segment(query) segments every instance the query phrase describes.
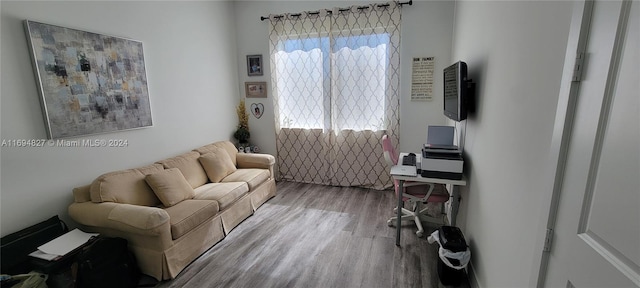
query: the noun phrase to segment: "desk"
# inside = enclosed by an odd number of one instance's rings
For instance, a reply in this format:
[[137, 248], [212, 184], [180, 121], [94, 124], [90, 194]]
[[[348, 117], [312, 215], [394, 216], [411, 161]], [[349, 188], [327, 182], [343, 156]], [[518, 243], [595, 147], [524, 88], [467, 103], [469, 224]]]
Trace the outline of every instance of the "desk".
[[[403, 190], [404, 181], [409, 181], [442, 184], [450, 184], [452, 185], [451, 206], [451, 226], [455, 226], [457, 213], [458, 211], [460, 200], [459, 186], [466, 186], [466, 179], [464, 175], [461, 180], [455, 180], [439, 178], [431, 178], [423, 177], [419, 174], [416, 176], [408, 176], [391, 174], [391, 176], [399, 182], [399, 191]], [[397, 221], [396, 228], [397, 232], [396, 237], [396, 246], [400, 246], [401, 213], [402, 201], [402, 193], [398, 193], [397, 202]], [[398, 163], [402, 163], [402, 157], [409, 153], [400, 153]], [[419, 156], [417, 160], [421, 160], [420, 157], [421, 154], [415, 153]]]

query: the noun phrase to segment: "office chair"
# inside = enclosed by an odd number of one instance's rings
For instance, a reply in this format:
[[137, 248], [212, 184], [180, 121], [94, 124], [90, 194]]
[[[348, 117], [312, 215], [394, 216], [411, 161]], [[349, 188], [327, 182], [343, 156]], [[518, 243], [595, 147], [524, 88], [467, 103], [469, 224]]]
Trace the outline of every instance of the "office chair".
[[[403, 201], [412, 204], [412, 210], [401, 207], [401, 221], [409, 220], [413, 220], [418, 228], [416, 235], [422, 237], [424, 230], [421, 221], [431, 222], [437, 224], [445, 224], [443, 217], [433, 217], [427, 214], [426, 203], [441, 203], [442, 207], [448, 201], [450, 196], [445, 186], [441, 184], [405, 181], [403, 184], [403, 189], [402, 193]], [[397, 165], [399, 155], [393, 147], [391, 141], [387, 135], [383, 135], [382, 141], [384, 157], [389, 167]], [[397, 216], [393, 216], [386, 222], [391, 228], [397, 221]], [[399, 181], [394, 179], [394, 189], [397, 197], [399, 193]], [[397, 206], [393, 211], [397, 214]], [[421, 209], [424, 204], [425, 208]]]

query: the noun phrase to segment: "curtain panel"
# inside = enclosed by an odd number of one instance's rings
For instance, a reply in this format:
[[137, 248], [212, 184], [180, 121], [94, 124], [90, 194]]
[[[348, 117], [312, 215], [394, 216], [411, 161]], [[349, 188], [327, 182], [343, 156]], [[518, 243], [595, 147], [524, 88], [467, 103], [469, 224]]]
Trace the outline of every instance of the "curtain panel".
[[400, 36], [401, 8], [397, 1], [383, 4], [376, 4], [270, 16], [270, 55], [278, 166], [278, 177], [285, 180], [339, 186], [358, 186], [379, 189], [391, 187], [392, 183], [383, 154], [381, 142], [382, 135], [388, 134], [394, 145], [398, 145], [399, 133]]

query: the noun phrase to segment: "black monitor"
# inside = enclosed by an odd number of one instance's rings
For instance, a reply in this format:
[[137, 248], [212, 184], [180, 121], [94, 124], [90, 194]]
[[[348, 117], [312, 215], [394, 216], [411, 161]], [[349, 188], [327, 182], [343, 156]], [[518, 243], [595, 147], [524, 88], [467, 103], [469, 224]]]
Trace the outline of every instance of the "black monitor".
[[444, 69], [444, 115], [453, 120], [458, 122], [467, 119], [467, 106], [470, 92], [468, 88], [467, 71], [467, 66], [465, 62], [459, 61]]

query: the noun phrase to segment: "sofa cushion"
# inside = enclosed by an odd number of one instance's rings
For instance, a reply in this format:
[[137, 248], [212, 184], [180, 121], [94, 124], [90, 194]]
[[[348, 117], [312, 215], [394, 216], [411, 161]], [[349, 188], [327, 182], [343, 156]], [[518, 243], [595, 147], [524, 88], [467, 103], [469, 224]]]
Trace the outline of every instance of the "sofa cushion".
[[217, 214], [219, 210], [219, 206], [217, 202], [212, 200], [209, 201], [205, 200], [185, 200], [175, 205], [167, 208], [165, 210], [169, 215], [172, 238], [175, 240], [179, 238]]
[[163, 165], [165, 169], [174, 168], [178, 168], [188, 182], [192, 188], [198, 187], [208, 182], [207, 175], [197, 159], [201, 156], [198, 152], [192, 151], [181, 155], [156, 162]]
[[220, 182], [223, 178], [237, 170], [236, 166], [232, 162], [227, 153], [223, 150], [219, 148], [214, 148], [204, 155], [200, 156], [199, 160], [207, 174], [210, 181], [214, 183]]
[[107, 173], [100, 176], [93, 181], [90, 188], [91, 201], [96, 203], [107, 202], [111, 202], [147, 206], [157, 206], [160, 202], [152, 190], [145, 181], [146, 175], [164, 170], [163, 166], [158, 164], [154, 164], [136, 169], [121, 170]]
[[216, 148], [222, 149], [226, 151], [234, 166], [237, 166], [236, 156], [238, 152], [236, 146], [232, 143], [229, 141], [221, 141], [210, 144], [194, 149], [194, 151], [196, 151], [203, 155], [216, 150]]
[[153, 190], [155, 194], [166, 207], [170, 207], [184, 200], [190, 199], [194, 197], [195, 193], [193, 189], [184, 177], [178, 168], [171, 168], [162, 171], [147, 175], [145, 179], [148, 184]]
[[211, 200], [216, 200], [219, 204], [221, 210], [224, 210], [244, 195], [249, 191], [247, 184], [243, 182], [230, 182], [228, 183], [210, 183], [202, 186], [195, 189], [196, 194], [194, 199]]
[[[156, 207], [149, 207], [127, 204], [114, 204], [113, 209], [111, 209], [107, 216], [109, 223], [104, 223], [105, 227], [111, 228], [117, 230], [130, 232], [138, 234], [149, 235], [159, 235], [162, 229], [162, 225], [166, 223], [170, 220], [167, 212], [163, 209]], [[86, 215], [88, 219], [93, 217]]]
[[265, 169], [238, 169], [233, 173], [232, 173], [223, 179], [222, 182], [247, 182], [249, 190], [253, 190], [266, 181], [270, 178], [270, 171]]

